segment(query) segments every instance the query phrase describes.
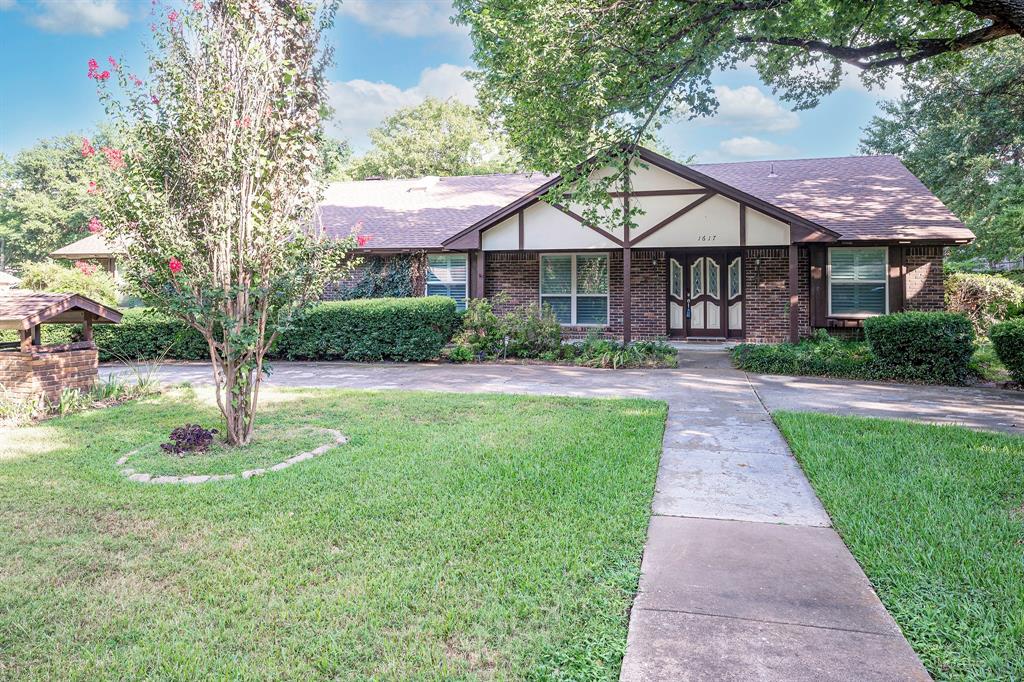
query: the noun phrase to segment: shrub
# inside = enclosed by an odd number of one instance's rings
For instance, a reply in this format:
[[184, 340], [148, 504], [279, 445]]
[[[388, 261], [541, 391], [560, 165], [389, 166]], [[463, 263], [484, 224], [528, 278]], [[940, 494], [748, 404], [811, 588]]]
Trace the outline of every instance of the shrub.
[[20, 288], [35, 291], [80, 294], [109, 306], [114, 306], [117, 301], [117, 290], [113, 277], [105, 271], [84, 263], [79, 267], [66, 267], [50, 261], [21, 265], [21, 279]]
[[519, 358], [537, 358], [546, 353], [557, 351], [561, 345], [561, 327], [550, 305], [539, 306], [535, 302], [515, 309], [503, 317], [504, 335], [508, 340], [507, 355]]
[[994, 325], [990, 330], [990, 337], [998, 357], [1015, 381], [1024, 384], [1024, 318], [1002, 322]]
[[322, 303], [312, 307], [297, 320], [291, 329], [280, 337], [273, 354], [288, 359], [374, 361], [378, 360], [421, 361], [437, 358], [441, 350], [450, 339], [460, 319], [453, 298], [434, 296], [410, 298], [362, 299], [339, 302]]
[[1008, 278], [992, 274], [954, 273], [947, 277], [945, 285], [946, 304], [949, 311], [966, 315], [972, 322], [978, 334], [984, 334], [993, 323], [1006, 317], [1024, 304], [1024, 287]]
[[972, 323], [965, 315], [946, 312], [904, 312], [870, 318], [865, 321], [864, 327], [867, 340], [874, 358], [875, 370], [884, 378], [956, 384], [966, 382], [970, 376], [970, 363], [974, 350], [974, 331]]
[[845, 341], [837, 339], [820, 328], [812, 337], [795, 344], [788, 343], [776, 344], [740, 344], [733, 349], [732, 354], [735, 364], [741, 369], [755, 373], [824, 376], [855, 378], [870, 378], [874, 377], [873, 359], [867, 345], [862, 342]]
[[505, 341], [505, 325], [493, 311], [492, 301], [483, 298], [470, 300], [462, 317], [462, 328], [453, 341], [459, 347], [464, 347], [475, 357], [493, 357], [503, 350]]
[[591, 367], [610, 368], [648, 367], [652, 366], [663, 367], [676, 367], [678, 354], [675, 348], [661, 341], [640, 341], [629, 344], [624, 344], [597, 336], [592, 332], [578, 348], [566, 343], [566, 348], [575, 348], [577, 364]]
[[187, 424], [173, 430], [170, 434], [171, 442], [160, 444], [161, 450], [179, 457], [183, 457], [188, 454], [205, 452], [213, 443], [214, 435], [218, 433], [217, 429], [206, 429], [197, 424]]
[[200, 333], [179, 320], [150, 309], [134, 308], [125, 310], [121, 322], [116, 325], [94, 325], [94, 340], [98, 347], [101, 361], [120, 360], [145, 360], [166, 358], [184, 360], [209, 360], [209, 352], [207, 344]]

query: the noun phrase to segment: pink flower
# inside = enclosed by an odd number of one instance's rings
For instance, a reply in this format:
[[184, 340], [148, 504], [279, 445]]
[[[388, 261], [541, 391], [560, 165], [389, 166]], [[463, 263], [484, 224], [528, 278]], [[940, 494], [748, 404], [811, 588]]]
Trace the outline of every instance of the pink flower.
[[172, 274], [177, 274], [183, 269], [183, 265], [180, 260], [175, 257], [171, 257], [168, 262], [168, 266]]
[[87, 194], [93, 195], [98, 192], [98, 188], [96, 182], [92, 181], [88, 182]]
[[117, 62], [112, 56], [108, 56], [108, 62], [115, 71], [119, 68]]
[[135, 87], [140, 87], [143, 85], [143, 81], [134, 74], [130, 74], [129, 77]]
[[198, 1], [194, 2], [193, 3], [193, 10], [197, 12], [201, 11], [203, 8], [203, 3]]
[[105, 81], [109, 79], [110, 75], [110, 70], [104, 70], [104, 71], [95, 76], [96, 80], [101, 81]]
[[88, 67], [87, 78], [93, 79], [97, 77], [98, 73], [98, 62], [94, 59], [88, 59]]
[[154, 95], [151, 96], [151, 101], [154, 105], [158, 105], [160, 101], [158, 97]]
[[364, 235], [357, 235], [357, 245], [361, 248], [366, 246], [372, 238], [372, 234], [368, 234]]
[[74, 262], [75, 267], [83, 274], [87, 276], [92, 276], [95, 272], [97, 270], [97, 266], [84, 261], [79, 261]]
[[168, 17], [169, 21], [173, 23], [177, 21], [179, 17], [179, 13], [175, 10], [172, 10], [168, 15]]
[[101, 147], [101, 151], [106, 155], [109, 166], [113, 170], [119, 170], [125, 167], [125, 163], [123, 159], [123, 154], [122, 150], [108, 147]]
[[93, 216], [89, 221], [88, 226], [88, 231], [94, 234], [103, 232], [103, 225], [97, 216]]
[[87, 138], [82, 138], [81, 155], [87, 158], [92, 156], [95, 154], [95, 150]]

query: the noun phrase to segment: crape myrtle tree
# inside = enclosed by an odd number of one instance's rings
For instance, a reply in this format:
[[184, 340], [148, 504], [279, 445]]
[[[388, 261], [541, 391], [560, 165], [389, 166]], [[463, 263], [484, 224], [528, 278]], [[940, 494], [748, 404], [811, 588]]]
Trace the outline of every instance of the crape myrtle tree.
[[95, 148], [85, 139], [82, 154], [96, 158], [97, 188], [104, 200], [96, 228], [125, 243], [126, 278], [154, 305], [198, 330], [208, 342], [218, 404], [226, 422], [226, 441], [238, 445], [250, 442], [266, 353], [303, 305], [320, 295], [326, 280], [339, 277], [352, 262], [345, 258], [355, 239], [335, 241], [325, 235], [316, 214], [322, 178], [323, 119], [330, 113], [325, 105], [324, 70], [331, 56], [319, 38], [333, 17], [333, 6], [297, 0], [215, 0], [154, 10], [153, 43], [146, 80], [112, 58], [102, 65], [90, 59], [89, 72], [123, 142], [123, 148]]
[[[932, 59], [969, 60], [974, 49], [1024, 32], [1024, 4], [1018, 0], [894, 0], [876, 1], [830, 0], [454, 0], [457, 22], [468, 26], [473, 40], [479, 101], [486, 115], [496, 115], [529, 165], [543, 172], [561, 172], [565, 177], [559, 194], [588, 205], [584, 218], [614, 228], [631, 219], [613, 206], [608, 189], [627, 189], [637, 145], [667, 117], [713, 115], [718, 105], [711, 82], [713, 73], [747, 62], [795, 108], [808, 108], [839, 87], [844, 68], [856, 69], [867, 84], [880, 83], [898, 69], [903, 77], [913, 78], [916, 66]], [[593, 155], [598, 165], [610, 164], [613, 171], [595, 180], [583, 162]]]

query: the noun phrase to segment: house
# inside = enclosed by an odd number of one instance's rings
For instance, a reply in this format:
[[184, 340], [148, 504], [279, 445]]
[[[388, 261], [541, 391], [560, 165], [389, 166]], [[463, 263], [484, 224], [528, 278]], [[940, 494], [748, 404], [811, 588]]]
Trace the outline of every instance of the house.
[[10, 273], [0, 270], [0, 291], [5, 291], [17, 287], [20, 283], [20, 278]]
[[[822, 328], [849, 334], [869, 316], [905, 310], [938, 310], [944, 307], [943, 274], [944, 247], [970, 242], [975, 236], [894, 156], [878, 156], [684, 165], [644, 149], [628, 195], [612, 195], [644, 210], [633, 230], [609, 230], [585, 222], [578, 207], [549, 205], [540, 197], [560, 179], [538, 174], [499, 175], [337, 183], [329, 187], [321, 211], [327, 233], [342, 238], [357, 230], [366, 262], [414, 258], [415, 294], [451, 295], [462, 308], [467, 298], [506, 295], [498, 311], [534, 302], [551, 305], [570, 339], [592, 331], [626, 340], [656, 337], [735, 339], [759, 342], [796, 340]], [[351, 279], [330, 290], [341, 297]]]
[[59, 249], [49, 254], [52, 258], [64, 260], [92, 262], [101, 267], [116, 278], [118, 277], [117, 258], [123, 251], [120, 247], [99, 233], [93, 233]]

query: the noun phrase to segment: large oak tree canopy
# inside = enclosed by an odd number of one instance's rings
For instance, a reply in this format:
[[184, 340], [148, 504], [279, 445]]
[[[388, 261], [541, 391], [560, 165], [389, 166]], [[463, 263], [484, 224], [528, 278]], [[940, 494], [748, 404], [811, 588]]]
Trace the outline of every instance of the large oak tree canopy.
[[711, 116], [718, 106], [710, 78], [715, 71], [749, 62], [764, 80], [797, 108], [808, 108], [839, 87], [844, 68], [854, 67], [868, 85], [882, 82], [898, 68], [904, 78], [913, 79], [919, 66], [942, 59], [954, 63], [1011, 36], [1024, 34], [1024, 0], [455, 0], [458, 22], [469, 26], [475, 47], [479, 96], [486, 113], [497, 115], [528, 162], [544, 172], [566, 172], [594, 153], [613, 160], [640, 142], [668, 116]]

